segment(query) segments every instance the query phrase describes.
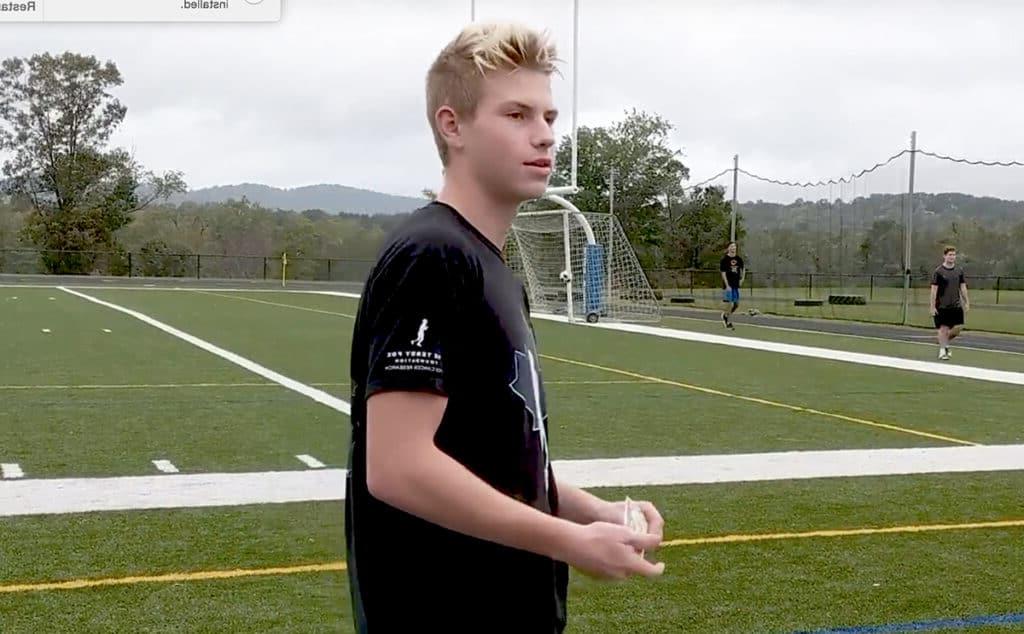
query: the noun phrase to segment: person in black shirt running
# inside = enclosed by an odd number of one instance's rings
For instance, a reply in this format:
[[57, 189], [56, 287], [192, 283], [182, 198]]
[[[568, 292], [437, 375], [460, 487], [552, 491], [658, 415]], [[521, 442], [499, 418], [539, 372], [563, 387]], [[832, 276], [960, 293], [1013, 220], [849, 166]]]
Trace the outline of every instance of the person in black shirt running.
[[427, 113], [444, 168], [444, 183], [435, 202], [426, 205], [389, 236], [367, 280], [357, 313], [351, 353], [352, 433], [346, 489], [347, 566], [356, 632], [373, 634], [411, 631], [553, 633], [566, 628], [568, 565], [596, 578], [660, 575], [665, 567], [643, 557], [662, 540], [663, 520], [650, 502], [638, 503], [648, 523], [648, 533], [635, 532], [624, 524], [626, 502], [607, 502], [561, 480], [550, 464], [546, 396], [525, 287], [503, 261], [501, 249], [520, 203], [543, 195], [552, 168], [554, 110], [549, 82], [557, 55], [544, 34], [509, 25], [474, 25], [467, 28], [440, 53], [427, 75]]
[[937, 332], [940, 360], [951, 360], [949, 342], [961, 333], [965, 320], [965, 313], [970, 309], [964, 270], [956, 265], [957, 252], [955, 247], [947, 246], [944, 250], [943, 262], [934, 270], [931, 282], [930, 309]]
[[723, 310], [721, 318], [725, 326], [730, 329], [734, 329], [730, 316], [738, 309], [740, 295], [740, 288], [745, 275], [745, 268], [743, 259], [737, 255], [737, 246], [734, 241], [728, 244], [726, 255], [720, 260], [720, 270], [724, 284], [723, 301], [731, 305], [728, 311]]

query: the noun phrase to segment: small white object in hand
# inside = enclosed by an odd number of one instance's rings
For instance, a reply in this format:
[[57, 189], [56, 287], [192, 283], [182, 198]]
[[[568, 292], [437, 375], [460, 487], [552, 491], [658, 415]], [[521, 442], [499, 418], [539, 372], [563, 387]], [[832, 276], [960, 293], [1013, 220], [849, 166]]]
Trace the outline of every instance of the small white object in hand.
[[[625, 500], [624, 524], [636, 533], [647, 534], [648, 530], [648, 522], [641, 508], [627, 496]], [[645, 554], [643, 550], [640, 551], [641, 557]]]

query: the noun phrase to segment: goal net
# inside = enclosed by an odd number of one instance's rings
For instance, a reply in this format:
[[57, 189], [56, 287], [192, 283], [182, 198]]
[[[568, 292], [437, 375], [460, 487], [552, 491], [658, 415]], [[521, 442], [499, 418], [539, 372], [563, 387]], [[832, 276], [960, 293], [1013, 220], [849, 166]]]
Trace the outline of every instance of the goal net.
[[658, 322], [661, 317], [660, 306], [638, 261], [617, 219], [611, 214], [556, 210], [520, 213], [514, 222], [505, 246], [506, 260], [522, 279], [529, 295], [532, 311], [568, 315], [570, 320], [583, 319], [593, 323], [601, 319], [626, 322]]

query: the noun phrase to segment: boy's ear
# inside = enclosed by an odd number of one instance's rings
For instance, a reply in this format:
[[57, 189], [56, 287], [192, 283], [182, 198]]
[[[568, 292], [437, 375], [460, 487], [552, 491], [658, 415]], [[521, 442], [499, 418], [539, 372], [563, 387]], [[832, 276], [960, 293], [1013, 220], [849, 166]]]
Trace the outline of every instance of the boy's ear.
[[445, 140], [450, 148], [462, 147], [462, 141], [460, 125], [458, 116], [450, 106], [444, 105], [437, 110], [435, 117], [435, 124], [440, 134]]

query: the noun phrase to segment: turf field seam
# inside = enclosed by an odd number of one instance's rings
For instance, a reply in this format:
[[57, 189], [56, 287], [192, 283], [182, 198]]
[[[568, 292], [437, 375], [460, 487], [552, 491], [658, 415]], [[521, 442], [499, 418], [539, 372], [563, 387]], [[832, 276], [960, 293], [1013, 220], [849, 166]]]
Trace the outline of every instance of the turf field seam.
[[822, 410], [789, 404], [761, 398], [742, 395], [668, 379], [646, 375], [622, 369], [544, 354], [539, 354], [541, 358], [563, 363], [607, 372], [677, 387], [707, 394], [737, 399], [742, 401], [841, 420], [847, 422], [913, 435], [960, 445], [976, 446], [980, 444], [970, 441], [933, 433]]
[[[262, 568], [252, 568], [168, 573], [149, 575], [136, 575], [120, 577], [88, 578], [32, 583], [19, 583], [0, 585], [0, 594], [4, 594], [83, 589], [116, 586], [136, 585], [146, 583], [176, 583], [264, 576], [276, 576], [305, 573], [346, 571], [347, 567], [345, 560], [336, 560], [331, 562]], [[711, 536], [667, 540], [662, 542], [661, 548], [790, 540], [812, 538], [830, 538], [975, 530], [1015, 528], [1024, 527], [1024, 519], [950, 524], [916, 525], [846, 529], [834, 529], [766, 534], [742, 534]]]
[[345, 401], [323, 391], [290, 378], [246, 358], [222, 348], [188, 333], [173, 327], [140, 312], [75, 291], [60, 285], [59, 290], [130, 316], [175, 337], [222, 358], [251, 372], [309, 398], [346, 415], [350, 415], [350, 405]]

